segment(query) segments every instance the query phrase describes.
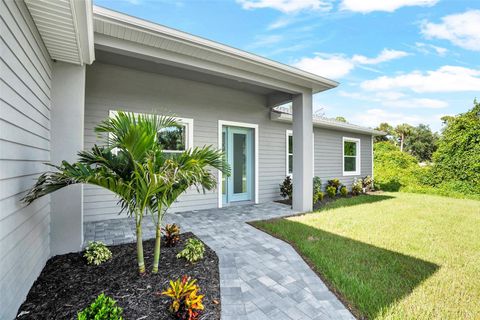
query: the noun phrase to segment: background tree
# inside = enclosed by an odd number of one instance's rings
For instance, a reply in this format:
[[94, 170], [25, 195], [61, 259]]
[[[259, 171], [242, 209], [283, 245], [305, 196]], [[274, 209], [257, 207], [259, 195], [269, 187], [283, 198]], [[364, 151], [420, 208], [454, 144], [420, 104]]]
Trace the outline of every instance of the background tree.
[[337, 121], [347, 123], [347, 121], [345, 117], [341, 116], [338, 116], [334, 119]]
[[380, 123], [375, 129], [376, 130], [382, 131], [388, 134], [384, 136], [375, 136], [374, 139], [375, 142], [390, 141], [394, 142], [394, 138], [395, 132], [393, 127], [389, 124], [385, 122], [384, 123]]
[[405, 123], [403, 124], [397, 125], [394, 130], [397, 136], [400, 148], [400, 151], [403, 152], [405, 141], [406, 137], [412, 133], [413, 127], [410, 125]]
[[467, 112], [454, 116], [443, 117], [444, 127], [441, 137], [438, 142], [438, 147], [436, 151], [433, 155], [434, 164], [432, 172], [432, 178], [436, 184], [440, 184], [450, 182], [456, 184], [456, 188], [461, 189], [465, 192], [472, 191], [480, 195], [480, 104], [475, 99], [473, 108]]
[[436, 145], [439, 138], [438, 133], [433, 133], [428, 125], [420, 124], [413, 128], [410, 133], [405, 139], [405, 150], [417, 158], [421, 162], [427, 161], [431, 161], [433, 152], [436, 150]]

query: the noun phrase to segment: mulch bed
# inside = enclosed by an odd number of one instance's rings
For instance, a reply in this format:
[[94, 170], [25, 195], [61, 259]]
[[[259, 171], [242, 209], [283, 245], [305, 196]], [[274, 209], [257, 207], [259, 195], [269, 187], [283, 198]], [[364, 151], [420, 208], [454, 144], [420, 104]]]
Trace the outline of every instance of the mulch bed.
[[177, 246], [170, 248], [165, 246], [162, 240], [161, 254], [158, 273], [153, 275], [150, 271], [153, 259], [154, 239], [144, 241], [144, 253], [147, 272], [146, 276], [139, 276], [136, 259], [136, 243], [113, 246], [109, 246], [113, 255], [112, 259], [99, 266], [87, 265], [83, 253], [74, 253], [56, 256], [49, 260], [38, 278], [33, 285], [25, 301], [20, 307], [17, 319], [77, 319], [77, 312], [91, 304], [99, 294], [103, 292], [117, 301], [117, 305], [123, 308], [124, 319], [173, 319], [168, 310], [170, 299], [159, 294], [169, 286], [169, 280], [175, 280], [183, 275], [187, 275], [198, 280], [198, 284], [201, 288], [200, 293], [205, 295], [203, 302], [205, 308], [199, 319], [220, 319], [220, 293], [218, 259], [214, 251], [205, 245], [204, 259], [192, 265], [182, 259], [177, 259], [176, 254], [183, 249], [185, 241], [189, 238], [196, 237], [191, 233], [183, 233]]
[[[351, 193], [349, 193], [345, 196], [338, 195], [334, 198], [332, 198], [327, 195], [325, 195], [322, 201], [319, 201], [313, 205], [313, 211], [317, 211], [318, 210], [327, 204], [331, 202], [333, 202], [342, 198], [350, 198], [354, 197]], [[284, 199], [282, 200], [277, 200], [273, 202], [275, 202], [283, 204], [290, 206], [292, 206], [292, 201], [288, 199]], [[373, 194], [378, 193], [377, 191], [373, 192], [374, 191], [370, 191], [365, 194]], [[366, 195], [362, 193], [356, 196], [356, 197]]]

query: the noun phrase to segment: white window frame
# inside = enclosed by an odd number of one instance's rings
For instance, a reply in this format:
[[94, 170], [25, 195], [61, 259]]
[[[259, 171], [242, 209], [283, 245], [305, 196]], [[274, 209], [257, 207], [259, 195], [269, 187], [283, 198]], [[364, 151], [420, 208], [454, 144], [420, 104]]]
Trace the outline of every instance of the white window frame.
[[[163, 152], [170, 153], [180, 153], [185, 151], [191, 148], [193, 148], [193, 127], [194, 121], [192, 118], [172, 117], [174, 118], [176, 122], [185, 127], [185, 134], [186, 138], [185, 145], [185, 150], [163, 150]], [[109, 110], [109, 117], [111, 118], [116, 115], [119, 111], [120, 110]], [[124, 111], [125, 112], [133, 113], [135, 116], [142, 115], [150, 115], [152, 114], [146, 113], [140, 113], [136, 112]]]
[[168, 153], [180, 153], [185, 151], [188, 150], [193, 147], [193, 119], [189, 118], [186, 118], [174, 117], [175, 121], [179, 124], [185, 127], [185, 150], [170, 150], [164, 149], [163, 152]]
[[[346, 137], [342, 137], [342, 168], [343, 176], [352, 176], [361, 175], [361, 140], [357, 138]], [[354, 171], [345, 171], [345, 157], [344, 150], [345, 142], [352, 142], [356, 143], [356, 157], [355, 155], [356, 161], [355, 160], [356, 165], [356, 170]]]
[[[289, 171], [289, 155], [290, 155], [288, 147], [289, 140], [289, 136], [293, 136], [293, 130], [288, 129], [287, 131], [286, 129], [286, 142], [285, 146], [286, 146], [285, 152], [286, 156], [286, 176], [294, 177], [293, 176], [293, 171], [291, 174]], [[312, 153], [312, 170], [314, 174], [315, 162], [315, 148], [314, 141], [315, 143], [314, 134], [312, 131], [312, 144], [313, 148]], [[293, 149], [292, 151], [292, 157], [293, 155]]]

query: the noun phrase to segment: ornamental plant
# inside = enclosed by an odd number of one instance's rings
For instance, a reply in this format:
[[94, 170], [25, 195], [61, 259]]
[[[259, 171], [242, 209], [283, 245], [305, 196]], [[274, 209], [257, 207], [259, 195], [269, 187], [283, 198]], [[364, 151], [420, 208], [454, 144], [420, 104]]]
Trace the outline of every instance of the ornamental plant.
[[362, 191], [362, 180], [360, 179], [355, 178], [353, 183], [352, 186], [351, 191], [353, 196], [359, 195]]
[[176, 245], [180, 239], [180, 228], [178, 225], [174, 224], [167, 224], [164, 229], [164, 236], [165, 242], [167, 247], [171, 247], [176, 246]]
[[325, 194], [321, 191], [317, 191], [319, 192], [314, 193], [313, 198], [313, 202], [315, 205], [315, 203], [323, 201], [324, 195]]
[[334, 198], [336, 196], [337, 192], [336, 187], [332, 186], [327, 186], [326, 188], [326, 192], [330, 198]]
[[198, 292], [200, 289], [195, 280], [183, 275], [182, 279], [178, 279], [175, 281], [170, 281], [170, 287], [161, 294], [173, 299], [169, 309], [176, 319], [185, 320], [194, 320], [198, 319], [200, 311], [205, 309], [202, 303], [204, 295], [199, 295]]
[[344, 197], [346, 197], [348, 194], [348, 190], [346, 186], [341, 186], [340, 189], [340, 194]]
[[85, 251], [84, 256], [87, 260], [87, 264], [99, 265], [107, 261], [112, 257], [112, 253], [111, 252], [106, 246], [103, 242], [97, 241], [90, 241]]
[[372, 189], [373, 182], [373, 178], [371, 176], [367, 175], [361, 180], [362, 182], [362, 188], [366, 191], [368, 191]]
[[113, 299], [101, 293], [91, 305], [83, 310], [77, 314], [77, 319], [80, 320], [123, 320], [122, 313], [123, 313], [123, 309], [117, 306], [117, 302]]
[[335, 178], [335, 179], [328, 180], [327, 183], [327, 187], [330, 186], [335, 188], [335, 193], [337, 193], [338, 192], [341, 185], [341, 181], [340, 183], [339, 179]]
[[290, 200], [292, 200], [293, 187], [291, 176], [286, 176], [286, 177], [281, 185], [280, 183], [280, 193], [283, 198], [287, 198]]
[[184, 248], [184, 249], [177, 254], [177, 258], [184, 258], [191, 263], [194, 263], [201, 259], [203, 259], [205, 250], [204, 244], [199, 240], [197, 239], [191, 238], [189, 239], [188, 239]]
[[101, 146], [96, 145], [89, 151], [80, 151], [78, 161], [74, 163], [63, 161], [60, 166], [50, 165], [56, 170], [42, 174], [23, 200], [28, 204], [41, 197], [72, 184], [89, 184], [105, 188], [113, 192], [119, 199], [122, 211], [134, 218], [136, 226], [137, 256], [139, 274], [145, 273], [142, 234], [142, 223], [144, 216], [151, 215], [156, 227], [156, 237], [152, 272], [157, 273], [160, 254], [161, 223], [165, 214], [175, 200], [193, 185], [198, 190], [210, 190], [216, 187], [216, 178], [210, 169], [218, 169], [228, 176], [231, 172], [222, 151], [209, 146], [190, 149], [178, 154], [165, 153], [157, 134], [162, 130], [179, 125], [173, 117], [154, 115], [140, 115], [132, 113], [118, 112], [112, 117], [105, 120], [94, 129], [105, 138]]

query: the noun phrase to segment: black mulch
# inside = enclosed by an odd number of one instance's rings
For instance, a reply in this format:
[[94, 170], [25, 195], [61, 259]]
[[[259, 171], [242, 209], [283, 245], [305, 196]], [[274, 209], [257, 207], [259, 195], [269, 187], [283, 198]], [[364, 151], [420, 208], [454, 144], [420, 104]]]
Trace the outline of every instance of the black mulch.
[[172, 319], [168, 309], [170, 299], [158, 294], [167, 288], [170, 280], [174, 280], [186, 274], [197, 280], [201, 289], [200, 293], [205, 295], [203, 301], [205, 308], [199, 319], [220, 319], [220, 295], [218, 259], [214, 251], [205, 245], [205, 254], [204, 259], [192, 265], [182, 259], [177, 259], [176, 255], [184, 246], [185, 240], [195, 236], [191, 233], [184, 233], [176, 247], [168, 248], [162, 244], [158, 274], [153, 274], [148, 270], [152, 267], [154, 240], [144, 241], [144, 253], [147, 275], [140, 277], [137, 270], [136, 253], [136, 243], [126, 244], [109, 247], [113, 255], [112, 259], [99, 266], [93, 266], [87, 265], [82, 253], [72, 253], [51, 258], [32, 287], [25, 302], [20, 306], [18, 314], [23, 314], [16, 319], [76, 319], [77, 312], [90, 305], [99, 294], [103, 292], [116, 300], [118, 305], [124, 309], [124, 319]]
[[[319, 201], [313, 205], [313, 211], [317, 211], [318, 210], [327, 204], [335, 201], [342, 198], [350, 198], [355, 197], [350, 193], [345, 196], [345, 197], [338, 195], [336, 197], [332, 198], [326, 195], [324, 197], [322, 201]], [[285, 199], [281, 200], [276, 200], [275, 202], [283, 204], [290, 206], [292, 206], [292, 201], [288, 199]], [[356, 196], [361, 196], [365, 194], [360, 194]], [[370, 195], [373, 192], [369, 192]]]

